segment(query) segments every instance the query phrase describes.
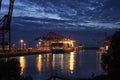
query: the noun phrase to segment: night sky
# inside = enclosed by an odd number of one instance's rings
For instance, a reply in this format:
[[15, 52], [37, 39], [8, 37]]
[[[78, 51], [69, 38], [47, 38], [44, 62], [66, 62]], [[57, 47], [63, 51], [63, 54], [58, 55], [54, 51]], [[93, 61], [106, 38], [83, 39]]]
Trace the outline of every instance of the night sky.
[[[19, 39], [24, 39], [29, 46], [33, 46], [33, 45], [35, 42], [34, 38], [44, 35], [50, 31], [58, 32], [59, 33], [64, 34], [68, 34], [70, 33], [73, 38], [79, 43], [79, 42], [89, 46], [94, 45], [96, 44], [96, 40], [104, 38], [104, 32], [107, 32], [111, 35], [115, 30], [119, 28], [120, 22], [120, 0], [15, 0], [14, 10], [13, 15], [11, 29], [12, 27], [12, 42], [18, 44], [19, 44]], [[6, 12], [7, 14], [7, 10], [9, 2], [8, 1], [10, 0], [3, 0], [2, 11], [0, 14], [2, 17]]]

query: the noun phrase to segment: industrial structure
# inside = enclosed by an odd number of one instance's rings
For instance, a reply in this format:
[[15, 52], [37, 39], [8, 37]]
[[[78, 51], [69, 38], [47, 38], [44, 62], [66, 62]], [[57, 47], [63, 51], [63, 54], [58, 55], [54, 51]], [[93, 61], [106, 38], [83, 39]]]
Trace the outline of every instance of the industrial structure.
[[[3, 16], [1, 20], [0, 18], [0, 45], [3, 52], [7, 51], [11, 51], [11, 21], [12, 15], [14, 4], [14, 0], [10, 0], [8, 13]], [[2, 5], [2, 0], [0, 0], [0, 10]]]
[[41, 51], [42, 50], [46, 51], [50, 51], [55, 52], [53, 51], [60, 52], [67, 52], [74, 51], [75, 47], [75, 41], [71, 39], [70, 38], [69, 36], [67, 37], [64, 36], [53, 32], [49, 32], [46, 36], [42, 36], [36, 39], [37, 42], [36, 47], [37, 45], [37, 49]]
[[107, 51], [109, 47], [111, 40], [111, 36], [108, 36], [106, 32], [105, 33], [105, 39], [99, 40], [98, 39], [97, 43], [100, 44], [100, 48], [98, 48], [102, 51]]

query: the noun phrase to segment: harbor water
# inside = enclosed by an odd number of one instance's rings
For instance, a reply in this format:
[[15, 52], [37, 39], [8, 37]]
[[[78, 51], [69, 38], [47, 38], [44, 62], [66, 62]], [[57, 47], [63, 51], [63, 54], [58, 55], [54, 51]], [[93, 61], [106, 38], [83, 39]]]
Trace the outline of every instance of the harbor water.
[[64, 77], [67, 77], [75, 79], [80, 78], [88, 78], [92, 77], [92, 76], [94, 72], [94, 76], [101, 75], [99, 74], [103, 74], [105, 73], [101, 66], [101, 57], [102, 53], [98, 52], [95, 50], [88, 50], [84, 51], [75, 52], [65, 53], [60, 53], [52, 54], [52, 53], [36, 55], [28, 56], [24, 56], [18, 57], [16, 58], [20, 61], [20, 65], [22, 68], [22, 72], [20, 73], [24, 76], [28, 76], [31, 75], [33, 79], [34, 80], [45, 80], [54, 74], [57, 75]]
[[30, 75], [33, 79], [34, 80], [47, 80], [50, 76], [57, 75], [61, 77], [70, 78], [70, 79], [87, 78], [91, 78], [91, 77], [103, 74], [105, 74], [105, 73], [101, 66], [101, 55], [103, 54], [95, 50], [84, 50], [86, 51], [81, 51], [66, 53], [61, 53], [51, 54], [53, 53], [43, 54], [35, 55], [25, 56], [13, 57], [16, 58], [20, 63], [21, 71], [21, 75], [25, 77], [25, 76], [29, 76]]

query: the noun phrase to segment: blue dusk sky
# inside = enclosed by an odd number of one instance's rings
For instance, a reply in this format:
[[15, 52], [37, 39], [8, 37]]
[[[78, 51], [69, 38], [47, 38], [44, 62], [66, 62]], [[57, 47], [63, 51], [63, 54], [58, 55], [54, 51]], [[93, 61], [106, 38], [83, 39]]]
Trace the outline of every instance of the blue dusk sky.
[[[29, 46], [33, 46], [35, 42], [35, 38], [40, 36], [45, 35], [49, 32], [52, 31], [62, 34], [71, 34], [73, 39], [75, 39], [78, 43], [82, 43], [89, 46], [96, 45], [96, 40], [104, 38], [104, 32], [108, 32], [109, 35], [111, 35], [119, 28], [120, 24], [120, 0], [15, 0], [11, 27], [12, 29], [12, 42], [16, 44], [19, 44], [19, 39], [24, 39]], [[0, 14], [0, 18], [1, 17], [8, 12], [8, 8], [9, 0], [3, 0], [2, 2], [2, 6]]]

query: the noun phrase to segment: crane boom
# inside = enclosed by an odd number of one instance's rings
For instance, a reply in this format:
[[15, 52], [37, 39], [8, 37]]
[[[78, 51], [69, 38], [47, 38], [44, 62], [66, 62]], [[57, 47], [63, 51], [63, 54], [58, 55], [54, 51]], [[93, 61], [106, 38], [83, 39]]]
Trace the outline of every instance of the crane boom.
[[2, 0], [0, 0], [0, 10], [1, 8]]
[[[2, 46], [2, 51], [5, 51], [5, 49], [8, 45], [9, 49], [10, 52], [11, 50], [11, 19], [14, 5], [14, 0], [10, 0], [8, 13], [4, 15], [5, 16], [1, 19], [0, 24], [0, 28], [1, 40], [0, 38], [1, 42], [0, 40], [0, 46]], [[0, 0], [0, 7], [1, 9], [2, 1], [2, 0]]]

